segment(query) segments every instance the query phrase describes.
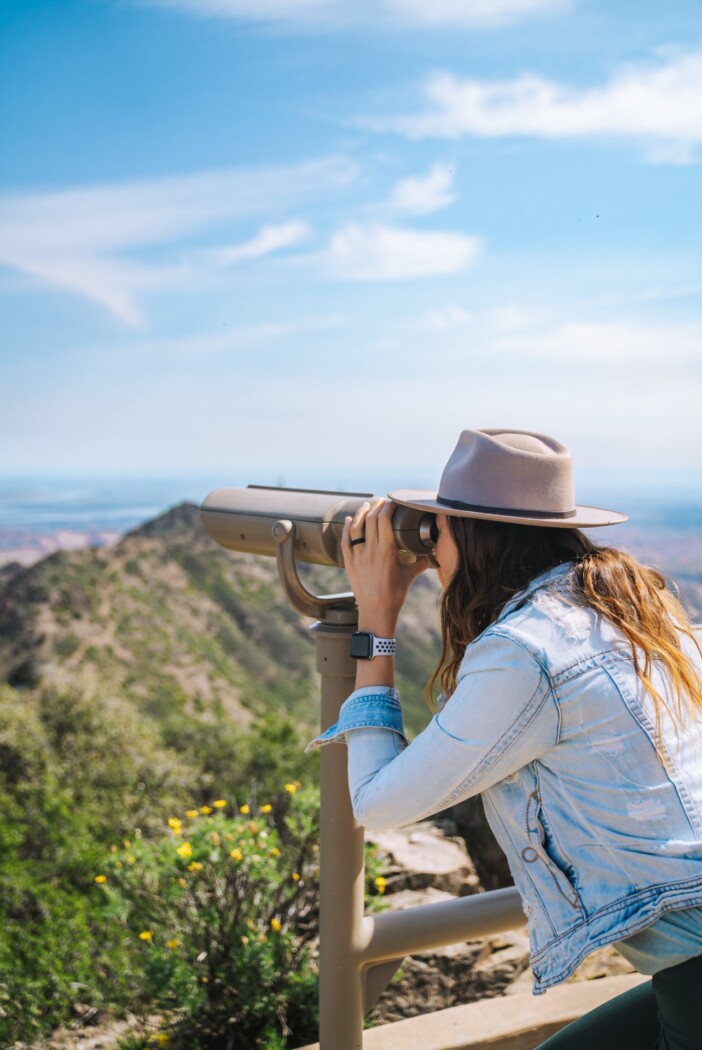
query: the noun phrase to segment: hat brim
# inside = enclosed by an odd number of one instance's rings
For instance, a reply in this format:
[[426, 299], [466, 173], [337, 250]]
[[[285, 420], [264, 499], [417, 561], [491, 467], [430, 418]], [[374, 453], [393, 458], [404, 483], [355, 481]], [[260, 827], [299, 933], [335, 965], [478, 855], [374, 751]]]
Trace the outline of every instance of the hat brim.
[[487, 512], [475, 510], [458, 510], [437, 501], [437, 491], [425, 490], [401, 490], [390, 491], [389, 498], [398, 504], [431, 513], [441, 513], [453, 516], [505, 522], [519, 524], [566, 528], [587, 528], [618, 524], [628, 521], [628, 515], [616, 511], [586, 506], [576, 506], [574, 515], [568, 518], [518, 514], [518, 512]]

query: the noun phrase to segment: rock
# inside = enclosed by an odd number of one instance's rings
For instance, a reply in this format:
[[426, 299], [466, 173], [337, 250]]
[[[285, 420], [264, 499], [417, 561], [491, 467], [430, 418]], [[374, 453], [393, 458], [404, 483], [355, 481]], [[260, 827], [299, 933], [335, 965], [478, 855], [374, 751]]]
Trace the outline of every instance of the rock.
[[407, 889], [416, 890], [432, 886], [454, 896], [461, 896], [481, 891], [480, 881], [461, 838], [447, 836], [431, 822], [423, 822], [395, 830], [374, 833], [368, 836], [387, 858], [388, 866], [384, 874], [388, 883], [388, 890], [394, 893]]
[[484, 889], [489, 890], [514, 885], [505, 855], [497, 842], [487, 821], [481, 797], [477, 796], [458, 803], [441, 813], [444, 822], [450, 822], [455, 829], [454, 834], [458, 834], [463, 841]]

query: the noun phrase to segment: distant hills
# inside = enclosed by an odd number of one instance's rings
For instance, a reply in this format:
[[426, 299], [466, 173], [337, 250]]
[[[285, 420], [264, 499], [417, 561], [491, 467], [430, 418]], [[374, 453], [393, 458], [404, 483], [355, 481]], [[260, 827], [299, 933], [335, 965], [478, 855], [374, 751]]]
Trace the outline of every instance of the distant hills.
[[[310, 622], [293, 610], [282, 593], [274, 560], [222, 550], [202, 529], [197, 506], [185, 502], [133, 531], [114, 546], [57, 552], [29, 567], [10, 565], [0, 571], [0, 679], [19, 689], [78, 675], [107, 683], [129, 697], [142, 714], [158, 722], [177, 710], [213, 725], [223, 717], [244, 726], [268, 711], [290, 712], [301, 725], [314, 729], [318, 723], [318, 686], [313, 643], [307, 628]], [[428, 719], [420, 693], [438, 651], [437, 586], [432, 575], [415, 583], [402, 628], [398, 673], [406, 703], [408, 724], [417, 731]], [[301, 566], [311, 590], [336, 591], [347, 588], [341, 571], [317, 566]]]

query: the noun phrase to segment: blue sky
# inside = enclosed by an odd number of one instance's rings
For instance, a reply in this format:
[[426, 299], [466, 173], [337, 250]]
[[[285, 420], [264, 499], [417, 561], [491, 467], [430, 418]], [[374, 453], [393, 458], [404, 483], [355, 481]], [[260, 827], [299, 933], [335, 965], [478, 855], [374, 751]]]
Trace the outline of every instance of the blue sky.
[[248, 480], [337, 483], [396, 472], [397, 484], [431, 484], [464, 427], [511, 426], [550, 433], [570, 446], [581, 472], [606, 467], [616, 482], [650, 470], [662, 485], [669, 467], [699, 471], [702, 429], [702, 20], [698, 1], [604, 3], [597, 0], [178, 0], [5, 0], [0, 13], [0, 474], [221, 474], [223, 483]]

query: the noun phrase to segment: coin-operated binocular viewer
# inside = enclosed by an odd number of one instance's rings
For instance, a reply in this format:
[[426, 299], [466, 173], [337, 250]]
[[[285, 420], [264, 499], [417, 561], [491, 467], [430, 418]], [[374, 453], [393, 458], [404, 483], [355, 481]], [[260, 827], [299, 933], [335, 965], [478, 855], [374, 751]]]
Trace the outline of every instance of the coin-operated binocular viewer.
[[[320, 878], [320, 1050], [362, 1050], [362, 1019], [372, 1007], [407, 954], [523, 925], [524, 919], [517, 890], [508, 889], [377, 916], [364, 916], [364, 834], [354, 818], [349, 797], [345, 747], [327, 747], [321, 753]], [[317, 669], [321, 676], [321, 730], [336, 722], [341, 705], [355, 687], [355, 662], [350, 655], [350, 640], [358, 621], [353, 593], [315, 595], [308, 590], [297, 572], [297, 562], [342, 566], [341, 539], [345, 517], [378, 497], [370, 494], [250, 486], [236, 489], [216, 489], [201, 505], [201, 519], [207, 532], [226, 549], [276, 557], [281, 584], [290, 602], [298, 611], [317, 620], [310, 628], [316, 641]], [[391, 521], [401, 559], [431, 558], [436, 537], [434, 515], [397, 505]]]
[[[355, 609], [353, 594], [313, 595], [303, 586], [296, 569], [297, 561], [342, 567], [341, 539], [345, 516], [354, 514], [365, 501], [371, 502], [379, 497], [366, 493], [350, 493], [250, 486], [242, 489], [217, 489], [207, 497], [200, 508], [204, 526], [213, 538], [227, 549], [276, 557], [282, 585], [291, 603], [303, 614], [331, 622], [341, 622], [332, 614], [342, 611], [350, 613]], [[431, 555], [436, 538], [435, 515], [398, 506], [393, 516], [393, 525], [400, 557], [410, 560]]]

